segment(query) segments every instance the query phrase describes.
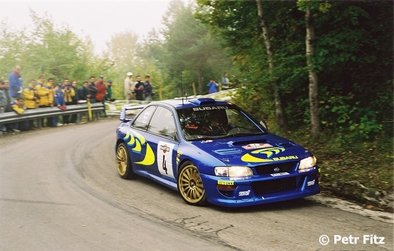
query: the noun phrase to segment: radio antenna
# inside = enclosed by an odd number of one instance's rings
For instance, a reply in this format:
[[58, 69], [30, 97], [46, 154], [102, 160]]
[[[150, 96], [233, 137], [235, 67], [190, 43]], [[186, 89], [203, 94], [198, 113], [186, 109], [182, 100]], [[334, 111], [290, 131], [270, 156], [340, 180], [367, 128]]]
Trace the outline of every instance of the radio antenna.
[[[182, 105], [184, 105], [184, 96], [185, 98], [184, 94], [185, 95], [183, 83], [183, 73], [181, 73], [181, 93]], [[187, 96], [186, 99], [187, 101]]]

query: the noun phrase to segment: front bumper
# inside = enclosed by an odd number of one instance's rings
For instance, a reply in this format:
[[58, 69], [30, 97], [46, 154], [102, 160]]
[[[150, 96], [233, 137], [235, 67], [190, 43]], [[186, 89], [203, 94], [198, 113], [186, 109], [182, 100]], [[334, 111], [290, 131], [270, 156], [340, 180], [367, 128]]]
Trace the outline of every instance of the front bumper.
[[208, 202], [216, 205], [230, 207], [237, 207], [257, 205], [301, 198], [320, 193], [320, 188], [318, 182], [319, 175], [317, 169], [303, 173], [294, 173], [278, 177], [255, 175], [250, 178], [244, 179], [232, 179], [228, 178], [202, 174], [201, 175], [205, 189]]

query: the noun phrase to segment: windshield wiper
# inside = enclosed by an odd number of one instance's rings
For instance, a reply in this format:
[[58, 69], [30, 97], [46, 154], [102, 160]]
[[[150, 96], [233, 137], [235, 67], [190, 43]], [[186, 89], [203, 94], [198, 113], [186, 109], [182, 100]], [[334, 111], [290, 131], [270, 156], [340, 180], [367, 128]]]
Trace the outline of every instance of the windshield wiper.
[[261, 135], [265, 133], [263, 132], [257, 132], [253, 133], [249, 132], [251, 133], [234, 133], [223, 136], [225, 137], [223, 138], [228, 137], [236, 137], [240, 136], [238, 137], [247, 136], [252, 136]]
[[193, 141], [197, 141], [212, 140], [221, 138], [224, 136], [199, 136], [201, 137], [197, 136], [197, 137], [195, 136], [189, 139], [189, 140]]

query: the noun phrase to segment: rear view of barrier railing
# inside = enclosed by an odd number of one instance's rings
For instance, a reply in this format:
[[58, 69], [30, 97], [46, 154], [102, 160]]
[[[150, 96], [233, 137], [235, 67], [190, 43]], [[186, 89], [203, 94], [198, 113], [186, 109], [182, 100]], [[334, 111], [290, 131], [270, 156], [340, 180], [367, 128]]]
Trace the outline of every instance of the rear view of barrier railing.
[[77, 121], [81, 121], [81, 117], [86, 116], [87, 120], [94, 120], [99, 118], [99, 113], [104, 111], [104, 105], [101, 103], [92, 103], [90, 109], [93, 116], [89, 116], [89, 111], [87, 103], [84, 104], [68, 105], [66, 110], [62, 110], [56, 107], [47, 107], [43, 108], [29, 109], [25, 110], [23, 114], [18, 114], [14, 112], [10, 112], [0, 113], [0, 125], [4, 125], [9, 124], [26, 121], [37, 120], [37, 126], [41, 127], [42, 119], [48, 118], [52, 118], [57, 116], [70, 115], [77, 114]]

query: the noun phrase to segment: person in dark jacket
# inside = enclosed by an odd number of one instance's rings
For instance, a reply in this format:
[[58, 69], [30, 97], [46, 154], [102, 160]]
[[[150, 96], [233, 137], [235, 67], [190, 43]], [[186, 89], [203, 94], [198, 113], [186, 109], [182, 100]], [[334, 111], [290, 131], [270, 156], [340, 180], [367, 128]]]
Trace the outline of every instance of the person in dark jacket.
[[106, 100], [107, 100], [111, 102], [115, 101], [115, 100], [112, 96], [113, 91], [112, 90], [112, 82], [113, 84], [112, 80], [108, 80], [107, 83], [107, 89]]
[[153, 93], [153, 87], [151, 83], [150, 76], [151, 75], [146, 75], [145, 78], [144, 86], [144, 90], [145, 100], [148, 101], [152, 101]]
[[88, 87], [88, 98], [89, 98], [91, 103], [95, 103], [96, 101], [97, 89], [95, 85], [95, 77], [93, 76], [91, 76], [90, 81]]
[[78, 89], [77, 94], [78, 92], [78, 102], [81, 103], [86, 102], [87, 98], [88, 98], [89, 92], [88, 88], [89, 84], [88, 81], [84, 81], [86, 82], [83, 82], [83, 86], [82, 87]]
[[137, 82], [135, 84], [134, 89], [136, 100], [144, 100], [144, 84], [141, 80], [141, 79], [140, 75], [137, 75], [136, 78]]
[[[55, 85], [54, 89], [54, 106], [58, 107], [60, 110], [64, 111], [66, 110], [66, 106], [64, 97], [64, 93], [63, 88], [62, 90], [60, 83], [59, 85]], [[59, 123], [58, 122], [58, 117], [54, 117], [54, 121], [56, 126], [60, 126], [63, 124]]]

